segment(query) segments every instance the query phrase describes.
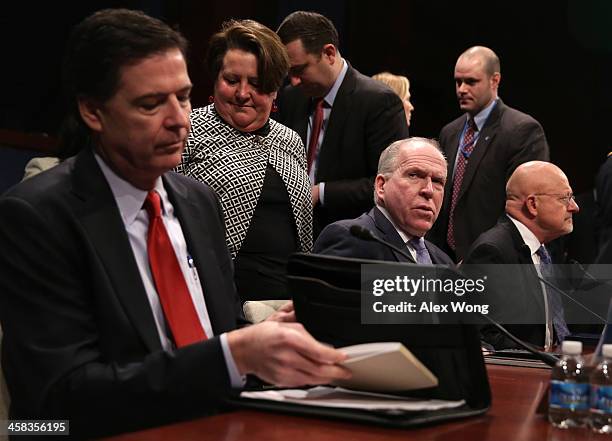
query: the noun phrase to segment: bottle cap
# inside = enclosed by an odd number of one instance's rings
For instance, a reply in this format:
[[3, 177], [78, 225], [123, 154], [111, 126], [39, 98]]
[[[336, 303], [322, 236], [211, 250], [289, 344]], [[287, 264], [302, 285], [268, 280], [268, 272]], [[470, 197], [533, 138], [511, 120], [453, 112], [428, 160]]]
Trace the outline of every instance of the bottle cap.
[[578, 341], [576, 341], [566, 340], [562, 342], [562, 353], [568, 355], [580, 355], [582, 352], [582, 342]]
[[602, 353], [604, 357], [608, 358], [612, 358], [612, 344], [604, 344], [602, 348]]

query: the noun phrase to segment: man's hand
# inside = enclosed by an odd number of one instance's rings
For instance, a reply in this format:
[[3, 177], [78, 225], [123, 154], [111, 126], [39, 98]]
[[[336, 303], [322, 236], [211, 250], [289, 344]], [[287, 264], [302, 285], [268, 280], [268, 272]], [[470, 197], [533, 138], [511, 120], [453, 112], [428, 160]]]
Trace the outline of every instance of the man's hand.
[[318, 342], [298, 323], [283, 323], [266, 321], [258, 324], [233, 331], [227, 334], [229, 346], [239, 372], [243, 375], [248, 374], [253, 374], [265, 381], [281, 387], [293, 387], [305, 385], [326, 384], [336, 379], [346, 379], [351, 375], [349, 370], [337, 364], [346, 359], [346, 355], [335, 349], [324, 345]]
[[277, 310], [272, 314], [266, 318], [266, 321], [287, 322], [296, 322], [295, 309], [294, 311], [293, 301], [289, 301], [284, 304]]
[[313, 185], [311, 188], [311, 200], [313, 208], [319, 203], [319, 185], [317, 184], [318, 185]]

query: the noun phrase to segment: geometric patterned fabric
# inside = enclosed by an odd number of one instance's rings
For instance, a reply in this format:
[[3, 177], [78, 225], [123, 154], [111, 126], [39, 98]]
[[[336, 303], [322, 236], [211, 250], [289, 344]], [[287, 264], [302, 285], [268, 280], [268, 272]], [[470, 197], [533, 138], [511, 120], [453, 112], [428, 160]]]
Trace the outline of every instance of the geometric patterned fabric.
[[226, 228], [226, 242], [232, 258], [236, 257], [244, 241], [262, 190], [267, 164], [271, 165], [281, 177], [287, 190], [302, 252], [310, 252], [312, 248], [312, 212], [310, 183], [306, 170], [305, 149], [300, 137], [294, 131], [270, 118], [270, 132], [264, 136], [258, 134], [240, 131], [230, 126], [221, 119], [212, 105], [193, 110], [190, 116], [191, 128], [181, 162], [174, 171], [208, 184], [216, 192], [222, 206]]

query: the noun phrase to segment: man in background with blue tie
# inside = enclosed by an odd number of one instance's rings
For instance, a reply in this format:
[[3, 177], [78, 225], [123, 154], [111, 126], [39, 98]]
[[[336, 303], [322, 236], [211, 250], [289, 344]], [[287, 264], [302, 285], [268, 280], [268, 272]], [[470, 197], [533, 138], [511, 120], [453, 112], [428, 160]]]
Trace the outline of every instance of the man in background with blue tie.
[[454, 73], [457, 98], [461, 109], [465, 114], [445, 126], [440, 133], [440, 145], [448, 160], [448, 176], [440, 218], [428, 236], [435, 243], [458, 261], [462, 259], [469, 247], [481, 233], [492, 227], [504, 210], [505, 182], [519, 164], [533, 160], [549, 161], [549, 149], [542, 127], [535, 119], [504, 104], [498, 96], [498, 89], [501, 79], [500, 60], [491, 49], [477, 45], [467, 50], [458, 58]]
[[[572, 215], [579, 211], [567, 178], [561, 169], [550, 163], [539, 161], [532, 161], [520, 165], [511, 176], [506, 187], [505, 214], [501, 216], [495, 226], [482, 234], [467, 252], [462, 269], [469, 274], [487, 274], [485, 300], [495, 305], [491, 310], [491, 316], [504, 324], [510, 323], [509, 330], [521, 339], [549, 349], [556, 343], [560, 343], [569, 333], [564, 316], [561, 293], [542, 282], [540, 278], [549, 279], [552, 275], [552, 262], [545, 245], [560, 236], [568, 234], [573, 230]], [[514, 343], [494, 329], [483, 328], [483, 339], [497, 349], [515, 347]]]
[[[374, 198], [375, 206], [368, 212], [355, 219], [337, 221], [327, 226], [316, 241], [314, 248], [315, 253], [357, 258], [429, 264], [453, 264], [452, 260], [442, 251], [430, 242], [424, 240], [423, 236], [430, 230], [438, 215], [443, 197], [446, 178], [446, 161], [435, 140], [415, 137], [396, 141], [384, 150], [380, 157], [377, 174], [374, 185]], [[376, 236], [404, 251], [407, 256], [381, 243], [366, 240], [353, 236], [350, 231], [353, 225], [369, 230]]]

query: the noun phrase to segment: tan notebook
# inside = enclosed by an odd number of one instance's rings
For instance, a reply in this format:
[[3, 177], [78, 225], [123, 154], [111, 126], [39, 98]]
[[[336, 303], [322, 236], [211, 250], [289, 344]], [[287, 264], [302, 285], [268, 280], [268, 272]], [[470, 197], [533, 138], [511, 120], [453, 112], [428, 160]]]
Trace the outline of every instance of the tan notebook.
[[381, 342], [349, 346], [338, 349], [350, 357], [342, 364], [350, 369], [353, 375], [351, 379], [337, 381], [332, 384], [349, 389], [382, 392], [400, 391], [433, 387], [438, 385], [438, 378], [414, 356], [404, 345], [398, 342]]

